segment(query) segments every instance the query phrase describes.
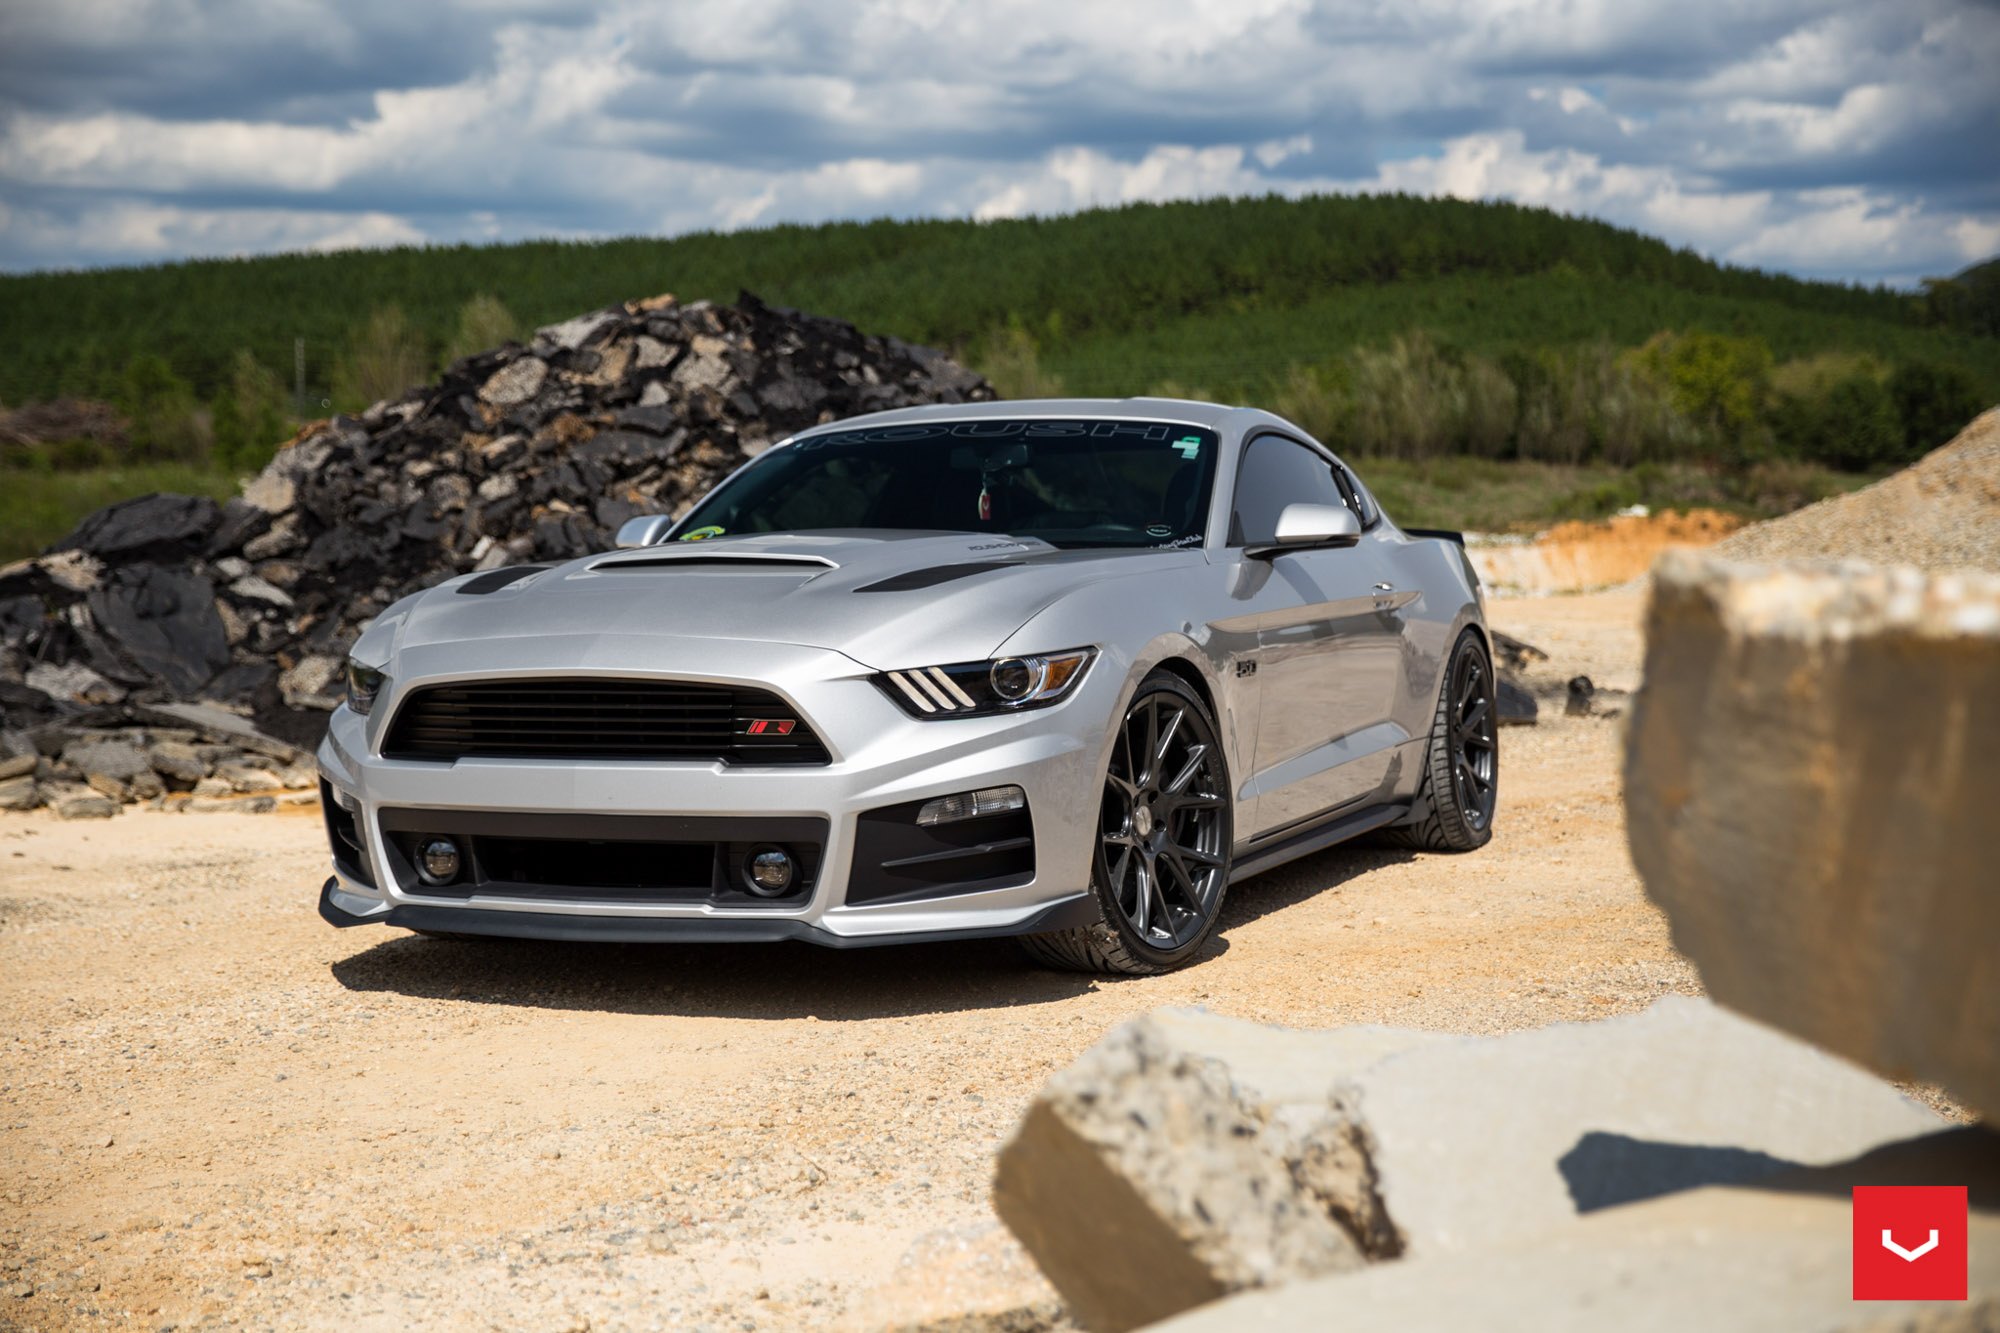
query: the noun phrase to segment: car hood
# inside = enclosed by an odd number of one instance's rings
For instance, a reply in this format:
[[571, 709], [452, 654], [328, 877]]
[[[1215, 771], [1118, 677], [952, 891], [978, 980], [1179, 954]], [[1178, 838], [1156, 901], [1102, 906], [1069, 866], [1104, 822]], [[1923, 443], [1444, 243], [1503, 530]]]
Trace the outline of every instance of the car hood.
[[1160, 549], [1061, 551], [1041, 541], [992, 534], [867, 531], [758, 536], [660, 546], [588, 556], [507, 581], [500, 571], [457, 577], [392, 609], [362, 645], [382, 655], [477, 640], [607, 636], [784, 643], [838, 651], [875, 670], [986, 659], [1019, 627], [1064, 594], [1086, 583], [1202, 563], [1200, 551]]

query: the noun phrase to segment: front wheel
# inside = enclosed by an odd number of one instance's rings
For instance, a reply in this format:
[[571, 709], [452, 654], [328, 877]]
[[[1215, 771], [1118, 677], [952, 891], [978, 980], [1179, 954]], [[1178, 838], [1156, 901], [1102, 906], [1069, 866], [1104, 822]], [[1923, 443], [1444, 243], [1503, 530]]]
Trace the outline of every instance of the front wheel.
[[1098, 808], [1092, 884], [1102, 917], [1090, 926], [1021, 937], [1022, 946], [1036, 961], [1063, 969], [1133, 975], [1161, 974], [1190, 962], [1214, 931], [1228, 882], [1233, 824], [1226, 765], [1213, 720], [1200, 698], [1179, 678], [1163, 671], [1145, 679], [1119, 727]]
[[1497, 725], [1497, 682], [1490, 661], [1477, 633], [1468, 629], [1457, 642], [1445, 673], [1426, 757], [1425, 785], [1420, 808], [1428, 806], [1416, 823], [1384, 831], [1389, 842], [1423, 850], [1462, 852], [1482, 847], [1490, 840], [1497, 803], [1498, 762]]

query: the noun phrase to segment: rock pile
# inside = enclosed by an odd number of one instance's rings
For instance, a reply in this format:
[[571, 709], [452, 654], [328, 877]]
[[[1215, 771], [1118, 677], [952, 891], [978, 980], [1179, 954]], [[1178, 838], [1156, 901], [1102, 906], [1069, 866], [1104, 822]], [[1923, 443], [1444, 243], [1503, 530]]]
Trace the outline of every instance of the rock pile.
[[602, 550], [624, 519], [647, 512], [678, 512], [739, 464], [790, 432], [828, 419], [920, 403], [991, 400], [990, 386], [941, 354], [827, 319], [770, 308], [746, 292], [734, 307], [660, 297], [592, 312], [452, 365], [437, 383], [307, 429], [227, 504], [179, 495], [152, 495], [98, 511], [43, 556], [0, 569], [0, 759], [37, 755], [57, 762], [91, 729], [152, 724], [143, 709], [167, 701], [205, 701], [254, 720], [263, 731], [302, 747], [314, 744], [340, 694], [343, 655], [368, 621], [396, 599], [458, 573]]
[[1933, 571], [1961, 568], [2000, 570], [2000, 408], [1977, 417], [1957, 437], [1911, 466], [1857, 492], [1833, 497], [1787, 515], [1739, 531], [1711, 548], [1713, 553], [1734, 560], [1765, 561], [1802, 558], [1843, 557], [1914, 566]]

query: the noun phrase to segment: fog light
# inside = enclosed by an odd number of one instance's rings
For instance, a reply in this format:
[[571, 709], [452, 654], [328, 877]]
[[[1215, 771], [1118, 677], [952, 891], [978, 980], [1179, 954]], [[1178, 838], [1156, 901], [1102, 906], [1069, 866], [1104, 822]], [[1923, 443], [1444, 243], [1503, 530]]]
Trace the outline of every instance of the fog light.
[[791, 887], [795, 874], [794, 862], [791, 856], [782, 848], [769, 847], [754, 851], [746, 864], [746, 875], [750, 890], [761, 896], [773, 897], [783, 894]]
[[916, 823], [926, 827], [1025, 809], [1025, 794], [1019, 786], [1001, 786], [948, 796], [927, 802], [919, 811]]
[[461, 854], [455, 842], [447, 837], [431, 837], [423, 840], [418, 847], [417, 864], [419, 877], [426, 885], [439, 886], [449, 884], [458, 877], [461, 867]]

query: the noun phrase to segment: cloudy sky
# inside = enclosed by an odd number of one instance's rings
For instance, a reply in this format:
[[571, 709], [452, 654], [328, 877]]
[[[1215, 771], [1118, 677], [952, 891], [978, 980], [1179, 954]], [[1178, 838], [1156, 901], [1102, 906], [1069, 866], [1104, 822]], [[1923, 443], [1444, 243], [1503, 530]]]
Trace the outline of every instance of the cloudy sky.
[[1089, 0], [709, 0], [644, 4], [607, 0], [10, 0], [0, 6], [0, 268], [25, 269], [416, 242], [649, 234], [882, 215], [1017, 216], [1133, 201], [1244, 193], [1390, 190], [1516, 200], [1615, 220], [1726, 260], [1816, 276], [1904, 283], [2000, 252], [2000, 2], [1985, 0]]

